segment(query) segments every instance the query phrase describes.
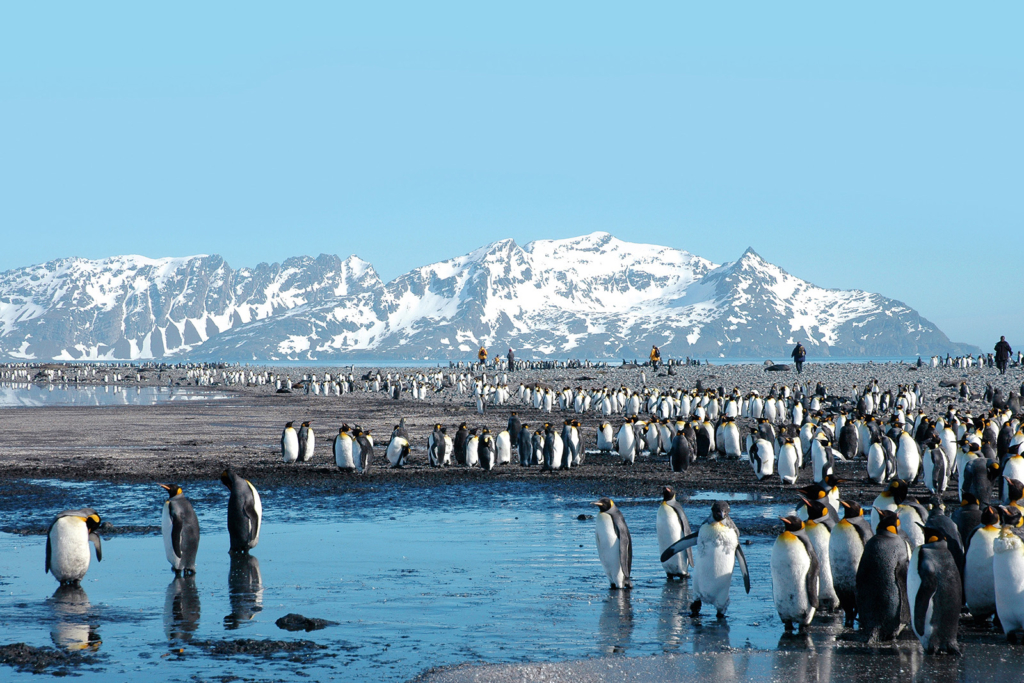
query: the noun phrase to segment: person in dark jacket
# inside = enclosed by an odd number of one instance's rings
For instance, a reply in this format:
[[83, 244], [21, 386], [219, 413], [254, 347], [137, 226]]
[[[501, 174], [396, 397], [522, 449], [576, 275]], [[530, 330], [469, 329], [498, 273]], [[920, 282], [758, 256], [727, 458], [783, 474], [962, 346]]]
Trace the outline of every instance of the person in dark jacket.
[[515, 356], [513, 351], [510, 347], [507, 354], [508, 368], [508, 372], [513, 372], [515, 368], [514, 361], [515, 363]]
[[1005, 374], [1012, 350], [1009, 344], [1005, 341], [1005, 336], [1001, 336], [1000, 340], [994, 347], [995, 353], [995, 362], [1001, 374]]
[[806, 357], [806, 350], [801, 343], [798, 342], [791, 354], [794, 361], [798, 373], [802, 373], [802, 367]]

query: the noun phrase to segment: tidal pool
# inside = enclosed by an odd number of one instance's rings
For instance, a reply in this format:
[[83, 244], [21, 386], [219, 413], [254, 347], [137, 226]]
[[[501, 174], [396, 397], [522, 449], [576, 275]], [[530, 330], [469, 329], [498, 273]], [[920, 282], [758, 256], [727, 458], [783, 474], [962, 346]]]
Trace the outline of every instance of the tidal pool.
[[231, 393], [220, 391], [209, 391], [177, 387], [144, 386], [140, 387], [111, 385], [95, 386], [19, 383], [5, 383], [0, 386], [0, 408], [42, 407], [57, 406], [92, 406], [155, 405], [160, 403], [205, 400], [220, 400], [231, 398]]
[[[122, 680], [143, 675], [171, 681], [205, 680], [234, 675], [261, 680], [408, 680], [428, 668], [470, 662], [556, 662], [597, 657], [777, 650], [797, 647], [834, 648], [842, 631], [836, 618], [821, 619], [806, 642], [786, 640], [772, 603], [768, 561], [773, 538], [755, 535], [746, 549], [752, 580], [751, 594], [745, 595], [737, 573], [727, 620], [718, 621], [712, 611], [697, 619], [689, 618], [689, 583], [668, 583], [658, 561], [655, 500], [619, 500], [634, 538], [634, 591], [609, 591], [595, 551], [594, 522], [577, 520], [579, 514], [593, 514], [590, 499], [506, 484], [384, 490], [374, 486], [355, 493], [284, 487], [262, 491], [265, 515], [260, 544], [249, 557], [230, 558], [224, 518], [227, 491], [215, 483], [185, 487], [197, 508], [203, 533], [195, 579], [175, 579], [165, 559], [162, 540], [157, 533], [113, 534], [104, 538], [104, 560], [93, 564], [80, 589], [61, 589], [43, 570], [45, 536], [0, 533], [0, 628], [4, 642], [82, 649], [89, 664], [73, 670], [85, 680]], [[0, 492], [4, 528], [36, 528], [61, 508], [39, 509], [42, 502], [94, 506], [114, 527], [157, 527], [163, 498], [156, 486], [97, 484], [65, 485], [38, 480], [21, 484], [21, 499], [9, 483]], [[267, 656], [210, 654], [211, 643], [240, 639], [313, 640], [327, 649]], [[320, 631], [293, 633], [279, 629], [274, 621], [290, 612], [338, 622]], [[732, 507], [737, 524], [787, 513], [783, 505], [737, 504]], [[708, 504], [686, 506], [692, 522], [706, 517]], [[39, 680], [5, 667], [0, 674], [6, 680]], [[919, 651], [915, 640], [903, 649]]]

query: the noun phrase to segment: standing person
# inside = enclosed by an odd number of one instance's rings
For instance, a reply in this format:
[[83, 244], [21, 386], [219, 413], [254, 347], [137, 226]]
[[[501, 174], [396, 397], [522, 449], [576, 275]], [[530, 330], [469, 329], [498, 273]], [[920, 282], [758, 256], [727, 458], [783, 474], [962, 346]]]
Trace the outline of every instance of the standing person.
[[513, 372], [515, 367], [514, 365], [515, 357], [513, 350], [510, 347], [507, 354], [508, 368], [508, 372]]
[[486, 366], [487, 359], [488, 353], [485, 347], [481, 346], [478, 352], [478, 360], [481, 365]]
[[650, 353], [650, 359], [653, 370], [657, 370], [661, 359], [660, 349], [656, 345], [652, 345], [652, 349]]
[[994, 349], [996, 353], [995, 358], [996, 364], [1001, 374], [1005, 374], [1006, 370], [1012, 350], [1010, 346], [1005, 340], [1005, 336], [1001, 336], [1000, 341], [995, 345]]
[[794, 360], [796, 368], [798, 373], [802, 373], [802, 367], [806, 358], [806, 350], [801, 343], [798, 342], [791, 355]]

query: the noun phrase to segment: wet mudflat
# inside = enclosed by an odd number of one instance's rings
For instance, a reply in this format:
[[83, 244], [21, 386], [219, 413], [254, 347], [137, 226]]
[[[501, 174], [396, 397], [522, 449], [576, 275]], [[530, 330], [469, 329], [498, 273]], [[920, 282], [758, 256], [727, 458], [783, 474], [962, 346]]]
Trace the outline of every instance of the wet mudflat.
[[[134, 484], [91, 484], [38, 480], [19, 484], [43, 505], [86, 496], [115, 529], [136, 525], [136, 530], [104, 537], [104, 562], [93, 564], [80, 589], [60, 589], [43, 570], [44, 537], [38, 533], [39, 511], [20, 506], [13, 481], [0, 486], [0, 515], [16, 524], [0, 535], [0, 625], [5, 642], [59, 648], [76, 658], [41, 670], [72, 673], [86, 680], [117, 680], [144, 675], [172, 681], [217, 680], [236, 675], [246, 680], [406, 680], [422, 675], [428, 680], [538, 680], [606, 680], [679, 678], [685, 681], [716, 674], [721, 681], [773, 672], [776, 680], [891, 680], [899, 670], [923, 680], [991, 680], [979, 674], [1020, 671], [1024, 658], [992, 631], [965, 630], [967, 658], [925, 658], [915, 639], [870, 650], [831, 616], [817, 619], [809, 638], [785, 637], [772, 603], [769, 564], [772, 535], [745, 533], [753, 587], [747, 596], [737, 574], [727, 620], [689, 617], [689, 583], [667, 582], [657, 560], [656, 499], [620, 499], [635, 543], [634, 591], [609, 591], [594, 548], [594, 522], [577, 518], [592, 511], [589, 496], [562, 493], [556, 483], [534, 486], [516, 482], [433, 488], [413, 487], [395, 494], [372, 490], [310, 493], [308, 487], [274, 486], [263, 488], [265, 519], [260, 543], [249, 557], [229, 557], [223, 517], [226, 489], [210, 483], [190, 487], [203, 532], [196, 578], [173, 579], [156, 529], [163, 497], [157, 487]], [[791, 504], [737, 497], [731, 504], [740, 529], [764, 529]], [[275, 623], [290, 612], [338, 623], [311, 632], [283, 630]], [[707, 492], [699, 491], [684, 505], [695, 522], [707, 514]], [[471, 662], [529, 664], [524, 668], [459, 668], [422, 672]], [[38, 680], [30, 673], [5, 667], [1, 674], [7, 680]]]

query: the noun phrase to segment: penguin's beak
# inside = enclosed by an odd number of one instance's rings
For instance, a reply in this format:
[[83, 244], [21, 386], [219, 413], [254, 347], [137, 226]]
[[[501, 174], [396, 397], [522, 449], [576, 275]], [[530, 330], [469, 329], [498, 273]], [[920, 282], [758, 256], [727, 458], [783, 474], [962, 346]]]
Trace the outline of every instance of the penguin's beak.
[[602, 504], [599, 502], [590, 502], [589, 504], [593, 506], [598, 506], [598, 507]]
[[157, 485], [169, 492], [171, 489], [172, 488], [168, 485], [164, 484], [159, 484]]

